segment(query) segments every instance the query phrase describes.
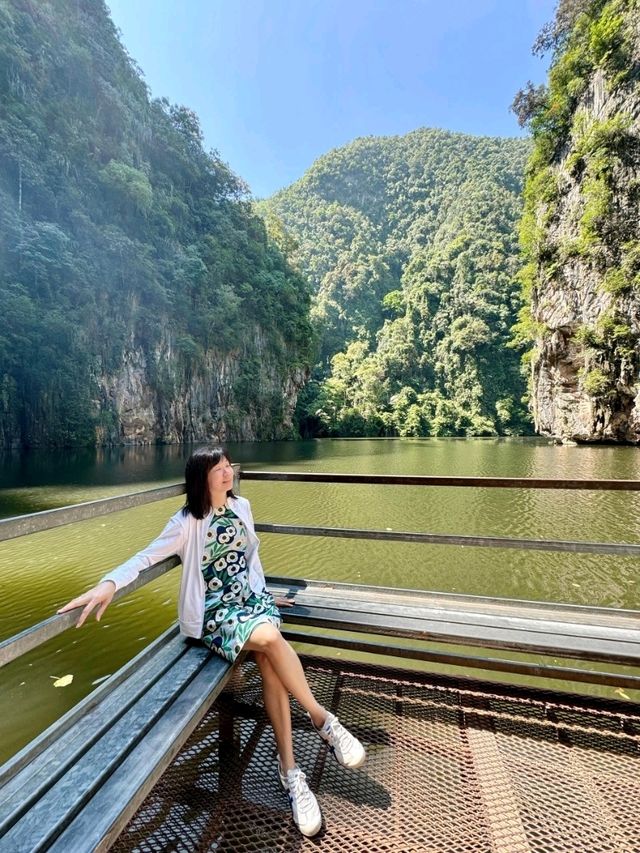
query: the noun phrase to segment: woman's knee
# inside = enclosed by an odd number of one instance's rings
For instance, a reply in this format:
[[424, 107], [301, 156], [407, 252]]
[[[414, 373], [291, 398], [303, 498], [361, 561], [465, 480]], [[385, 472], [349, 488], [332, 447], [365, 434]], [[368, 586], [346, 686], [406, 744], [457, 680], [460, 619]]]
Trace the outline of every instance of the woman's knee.
[[259, 655], [263, 654], [268, 656], [270, 652], [276, 648], [283, 640], [279, 630], [273, 625], [264, 623], [256, 627], [249, 637], [249, 642], [255, 653]]

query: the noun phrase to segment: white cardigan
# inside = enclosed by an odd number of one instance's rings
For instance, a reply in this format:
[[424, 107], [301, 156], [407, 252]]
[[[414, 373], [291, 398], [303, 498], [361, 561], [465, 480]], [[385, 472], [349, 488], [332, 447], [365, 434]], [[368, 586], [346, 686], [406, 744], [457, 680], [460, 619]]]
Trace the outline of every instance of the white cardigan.
[[[178, 613], [181, 634], [199, 639], [202, 633], [205, 602], [205, 584], [201, 569], [207, 531], [214, 511], [201, 519], [197, 519], [188, 512], [185, 516], [180, 509], [169, 521], [159, 536], [134, 556], [104, 576], [101, 581], [114, 581], [117, 590], [134, 581], [140, 572], [168, 557], [176, 555], [182, 560], [182, 573], [179, 596]], [[262, 592], [266, 587], [264, 574], [258, 554], [259, 539], [256, 534], [249, 501], [242, 497], [228, 497], [227, 504], [243, 522], [247, 531], [247, 547], [246, 556], [249, 574], [249, 585], [254, 592]]]

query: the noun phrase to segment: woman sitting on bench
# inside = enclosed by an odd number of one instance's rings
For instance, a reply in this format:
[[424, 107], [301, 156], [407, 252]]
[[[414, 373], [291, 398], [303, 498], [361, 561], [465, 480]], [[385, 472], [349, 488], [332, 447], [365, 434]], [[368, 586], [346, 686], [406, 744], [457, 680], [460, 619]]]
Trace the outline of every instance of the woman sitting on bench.
[[243, 649], [252, 651], [262, 674], [264, 703], [273, 727], [279, 755], [278, 770], [281, 783], [289, 797], [294, 821], [303, 835], [314, 836], [321, 828], [322, 818], [319, 806], [294, 758], [289, 693], [306, 709], [317, 733], [329, 746], [338, 762], [348, 768], [359, 768], [365, 761], [365, 751], [361, 743], [329, 712], [316, 701], [310, 689], [297, 654], [280, 633], [281, 616], [277, 607], [291, 604], [285, 599], [275, 600], [266, 588], [264, 575], [258, 554], [258, 543], [249, 502], [233, 493], [233, 468], [226, 448], [199, 449], [188, 459], [186, 467], [186, 504], [170, 520], [158, 538], [129, 560], [107, 574], [98, 585], [60, 608], [59, 613], [83, 606], [77, 627], [81, 626], [94, 608], [99, 621], [118, 589], [134, 581], [142, 570], [172, 555], [180, 556], [183, 568], [179, 599], [180, 633], [200, 640], [213, 651], [232, 662]]

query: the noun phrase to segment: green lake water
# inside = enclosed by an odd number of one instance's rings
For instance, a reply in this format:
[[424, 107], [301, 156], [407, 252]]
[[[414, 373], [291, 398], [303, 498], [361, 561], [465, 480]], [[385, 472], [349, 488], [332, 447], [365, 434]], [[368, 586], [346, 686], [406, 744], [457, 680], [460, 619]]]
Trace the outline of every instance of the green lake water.
[[[395, 530], [636, 543], [640, 538], [640, 493], [311, 484], [245, 481], [240, 492], [251, 500], [256, 521]], [[476, 594], [640, 609], [639, 559], [592, 555], [301, 537], [262, 534], [261, 555], [265, 573]], [[640, 479], [640, 450], [634, 447], [562, 447], [543, 439], [441, 439], [329, 440], [229, 445], [234, 460], [251, 470], [324, 471], [341, 473]], [[0, 670], [1, 761], [9, 757], [175, 621], [179, 573], [177, 569], [107, 609], [102, 621], [71, 630]], [[153, 538], [182, 501], [174, 499], [0, 544], [0, 636], [1, 640], [53, 614], [58, 607], [96, 582], [111, 567], [117, 565]], [[189, 446], [6, 454], [0, 458], [0, 518], [181, 481]], [[74, 677], [70, 687], [54, 688], [54, 679], [71, 673]], [[599, 695], [616, 697], [613, 688], [584, 688]], [[622, 691], [633, 700], [638, 692]]]

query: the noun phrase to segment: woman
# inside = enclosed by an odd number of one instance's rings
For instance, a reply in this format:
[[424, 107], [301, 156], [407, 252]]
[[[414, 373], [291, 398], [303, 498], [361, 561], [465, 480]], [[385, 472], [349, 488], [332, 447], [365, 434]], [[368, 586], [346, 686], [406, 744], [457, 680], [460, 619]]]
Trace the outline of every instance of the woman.
[[243, 649], [252, 651], [262, 675], [264, 703], [273, 727], [279, 755], [278, 770], [281, 784], [289, 796], [294, 821], [303, 835], [312, 836], [320, 830], [322, 819], [318, 803], [294, 757], [289, 693], [306, 709], [316, 733], [330, 746], [337, 761], [345, 767], [356, 768], [364, 763], [366, 755], [362, 744], [341, 725], [337, 718], [318, 703], [311, 692], [298, 656], [280, 633], [281, 620], [277, 605], [291, 604], [282, 598], [277, 602], [266, 589], [264, 575], [258, 554], [258, 543], [249, 502], [233, 493], [233, 470], [228, 452], [221, 447], [199, 449], [191, 455], [186, 466], [186, 504], [170, 520], [158, 538], [129, 560], [107, 574], [98, 585], [59, 609], [58, 613], [83, 606], [76, 628], [80, 627], [94, 609], [99, 621], [118, 589], [132, 582], [142, 570], [176, 553], [181, 559], [183, 568], [179, 599], [179, 621], [182, 635], [199, 639], [213, 651], [233, 662]]

